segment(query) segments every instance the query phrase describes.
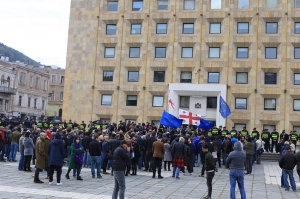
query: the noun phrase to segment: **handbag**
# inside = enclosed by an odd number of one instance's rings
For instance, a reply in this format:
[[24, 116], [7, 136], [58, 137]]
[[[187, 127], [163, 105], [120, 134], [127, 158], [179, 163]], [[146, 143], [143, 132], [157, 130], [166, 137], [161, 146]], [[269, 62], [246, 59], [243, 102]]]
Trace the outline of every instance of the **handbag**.
[[82, 154], [75, 154], [74, 160], [77, 165], [82, 166], [83, 163]]
[[261, 147], [258, 151], [258, 154], [261, 155], [264, 151], [265, 150]]

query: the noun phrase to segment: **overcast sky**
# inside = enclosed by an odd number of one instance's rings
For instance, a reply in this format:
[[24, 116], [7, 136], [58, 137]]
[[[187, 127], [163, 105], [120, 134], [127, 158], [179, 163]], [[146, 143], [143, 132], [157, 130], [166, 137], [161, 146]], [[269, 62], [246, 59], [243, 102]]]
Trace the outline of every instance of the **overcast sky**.
[[21, 52], [33, 59], [46, 65], [54, 65], [65, 68], [67, 46], [70, 4], [71, 0], [0, 0], [0, 42]]

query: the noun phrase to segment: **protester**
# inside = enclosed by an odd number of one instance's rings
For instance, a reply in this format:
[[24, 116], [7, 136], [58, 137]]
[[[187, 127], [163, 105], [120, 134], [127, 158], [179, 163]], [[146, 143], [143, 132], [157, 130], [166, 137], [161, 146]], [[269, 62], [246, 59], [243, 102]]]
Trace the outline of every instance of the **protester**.
[[32, 172], [30, 166], [31, 161], [33, 154], [34, 146], [35, 148], [33, 141], [29, 136], [30, 136], [30, 132], [26, 132], [25, 135], [25, 137], [23, 141], [24, 149], [24, 163], [23, 170], [28, 172]]
[[245, 151], [246, 155], [246, 159], [245, 163], [246, 171], [245, 175], [251, 174], [252, 172], [252, 160], [253, 156], [254, 144], [253, 145], [251, 137], [247, 137], [249, 138], [247, 139], [245, 145], [244, 143], [243, 150]]
[[100, 137], [95, 135], [94, 140], [91, 141], [89, 145], [89, 151], [91, 163], [91, 170], [92, 178], [95, 178], [95, 168], [96, 166], [97, 174], [97, 178], [102, 178], [101, 173], [100, 175], [101, 169], [102, 158], [101, 155], [101, 147], [102, 149], [100, 142]]
[[171, 150], [173, 159], [173, 173], [172, 177], [176, 177], [176, 179], [180, 179], [179, 174], [181, 169], [182, 171], [184, 167], [184, 156], [186, 155], [185, 152], [185, 148], [184, 141], [185, 141], [184, 137], [180, 137], [179, 140], [179, 142], [174, 143], [174, 144]]
[[36, 169], [34, 177], [34, 182], [37, 183], [44, 183], [44, 182], [40, 180], [39, 175], [40, 171], [45, 170], [46, 170], [47, 167], [46, 162], [45, 144], [45, 133], [40, 133], [40, 136], [36, 143], [35, 151], [36, 155], [36, 163], [35, 165]]
[[161, 175], [161, 173], [162, 161], [165, 150], [164, 144], [165, 143], [161, 142], [161, 139], [157, 139], [157, 141], [153, 142], [152, 151], [153, 149], [153, 169], [152, 167], [153, 173], [152, 178], [155, 178], [156, 174], [156, 167], [158, 170], [158, 178], [160, 179], [164, 178]]
[[293, 174], [293, 170], [295, 166], [296, 164], [297, 166], [297, 160], [295, 156], [292, 151], [290, 146], [286, 146], [285, 148], [285, 152], [281, 157], [279, 161], [279, 165], [282, 170], [284, 186], [285, 187], [285, 191], [289, 191], [290, 186], [288, 182], [287, 178], [289, 178], [291, 186], [293, 191], [296, 191], [296, 186]]
[[207, 179], [208, 195], [203, 199], [211, 199], [212, 191], [212, 181], [216, 171], [217, 172], [219, 171], [214, 163], [214, 158], [208, 148], [209, 148], [207, 144], [204, 144], [202, 148], [203, 151], [205, 155], [205, 167]]

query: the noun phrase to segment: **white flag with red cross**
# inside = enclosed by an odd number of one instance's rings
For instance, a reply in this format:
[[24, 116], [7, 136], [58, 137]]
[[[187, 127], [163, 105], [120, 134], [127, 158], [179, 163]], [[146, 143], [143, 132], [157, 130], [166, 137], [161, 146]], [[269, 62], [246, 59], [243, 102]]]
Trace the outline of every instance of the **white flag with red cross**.
[[201, 116], [199, 114], [195, 114], [191, 112], [180, 109], [179, 110], [179, 119], [182, 119], [183, 120], [182, 124], [193, 125], [198, 125], [200, 124], [200, 120]]

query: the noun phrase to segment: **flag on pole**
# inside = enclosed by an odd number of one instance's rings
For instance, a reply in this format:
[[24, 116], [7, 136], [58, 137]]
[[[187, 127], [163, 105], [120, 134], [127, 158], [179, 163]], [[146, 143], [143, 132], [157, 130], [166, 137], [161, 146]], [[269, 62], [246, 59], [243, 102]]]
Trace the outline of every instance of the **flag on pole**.
[[219, 111], [222, 117], [224, 118], [228, 117], [231, 113], [230, 107], [228, 105], [222, 97], [221, 95], [220, 98], [220, 104]]
[[175, 110], [175, 105], [173, 101], [171, 100], [173, 99], [169, 99], [168, 102], [171, 107], [171, 108]]
[[189, 125], [199, 125], [200, 121], [200, 115], [196, 114], [194, 114], [191, 112], [180, 109], [179, 110], [179, 119], [181, 119], [184, 121], [181, 123]]
[[210, 122], [202, 118], [200, 118], [200, 123], [197, 127], [197, 128], [201, 128], [207, 131], [213, 126], [213, 122]]
[[182, 123], [182, 120], [177, 118], [177, 117], [174, 116], [165, 111], [164, 111], [162, 115], [160, 120], [160, 124], [165, 126], [168, 127], [177, 128], [181, 127]]

